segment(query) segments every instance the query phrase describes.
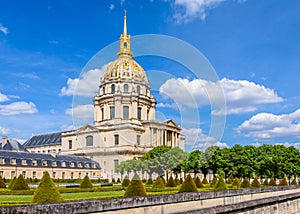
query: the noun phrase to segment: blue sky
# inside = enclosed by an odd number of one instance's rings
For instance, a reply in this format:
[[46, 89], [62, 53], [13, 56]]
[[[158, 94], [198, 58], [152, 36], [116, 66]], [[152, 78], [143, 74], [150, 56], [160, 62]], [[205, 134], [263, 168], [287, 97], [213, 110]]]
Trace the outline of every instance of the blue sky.
[[[208, 60], [215, 70], [219, 78], [217, 82], [223, 89], [227, 107], [226, 111], [212, 112], [205, 89], [213, 92], [215, 88], [214, 82], [197, 78], [193, 73], [177, 62], [157, 57], [137, 57], [136, 60], [145, 68], [158, 103], [158, 118], [172, 118], [181, 125], [186, 136], [187, 150], [194, 148], [202, 149], [210, 145], [230, 146], [236, 143], [256, 145], [269, 144], [278, 144], [293, 145], [300, 149], [300, 86], [299, 82], [300, 54], [300, 2], [289, 0], [151, 0], [132, 1], [128, 0], [52, 1], [42, 1], [38, 0], [20, 1], [0, 1], [0, 134], [24, 141], [32, 135], [71, 129], [73, 122], [72, 113], [74, 87], [78, 81], [88, 81], [99, 74], [90, 71], [85, 80], [82, 71], [84, 67], [94, 55], [109, 44], [118, 41], [123, 26], [123, 9], [127, 10], [128, 31], [131, 35], [160, 34], [175, 37], [188, 43], [198, 49]], [[209, 135], [212, 117], [226, 117], [225, 133], [220, 140]], [[86, 116], [91, 110], [92, 98], [89, 94], [90, 102], [75, 111], [78, 115], [84, 115], [81, 122], [92, 122], [90, 116]], [[196, 107], [187, 103], [185, 93], [174, 93], [187, 90], [194, 100]], [[82, 93], [97, 91], [97, 83], [95, 89], [84, 88]], [[194, 117], [197, 113], [200, 119], [196, 123]], [[100, 73], [103, 64], [99, 64]]]

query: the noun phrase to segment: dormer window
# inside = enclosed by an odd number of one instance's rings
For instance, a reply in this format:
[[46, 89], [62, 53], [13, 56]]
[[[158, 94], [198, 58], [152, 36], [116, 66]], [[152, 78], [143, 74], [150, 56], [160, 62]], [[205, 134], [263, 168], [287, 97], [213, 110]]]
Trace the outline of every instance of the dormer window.
[[56, 167], [57, 166], [57, 162], [56, 161], [52, 161], [52, 166]]
[[22, 159], [22, 165], [27, 165], [27, 163], [26, 159]]
[[37, 160], [32, 160], [32, 165], [35, 166], [37, 165]]
[[78, 162], [78, 167], [82, 168], [80, 167], [82, 167], [82, 162]]
[[70, 167], [75, 167], [75, 166], [74, 162], [71, 162], [70, 165]]
[[43, 166], [47, 166], [47, 160], [43, 160], [42, 164]]
[[11, 158], [10, 163], [14, 165], [16, 164], [16, 159], [15, 158]]
[[61, 166], [64, 167], [66, 167], [66, 162], [64, 160], [62, 163], [61, 161]]

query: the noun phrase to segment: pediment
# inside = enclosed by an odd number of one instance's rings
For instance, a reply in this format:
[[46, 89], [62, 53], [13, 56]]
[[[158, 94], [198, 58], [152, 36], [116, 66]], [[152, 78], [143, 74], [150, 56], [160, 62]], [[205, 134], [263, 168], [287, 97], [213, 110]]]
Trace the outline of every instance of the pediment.
[[88, 124], [82, 127], [77, 130], [78, 133], [83, 133], [90, 132], [99, 131], [99, 129], [91, 125]]
[[175, 122], [171, 119], [168, 120], [164, 122], [164, 123], [169, 126], [175, 127], [179, 129], [181, 128], [175, 123], [177, 122]]

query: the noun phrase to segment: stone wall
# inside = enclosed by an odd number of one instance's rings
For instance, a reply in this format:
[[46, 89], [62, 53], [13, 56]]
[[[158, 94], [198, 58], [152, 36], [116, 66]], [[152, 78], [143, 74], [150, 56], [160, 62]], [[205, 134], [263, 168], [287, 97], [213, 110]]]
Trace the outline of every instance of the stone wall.
[[285, 187], [279, 187], [244, 189], [225, 191], [218, 191], [194, 193], [187, 193], [164, 195], [159, 195], [143, 197], [135, 197], [108, 199], [58, 203], [51, 204], [5, 207], [0, 207], [0, 213], [75, 213], [92, 213], [102, 212], [107, 214], [110, 213], [193, 213], [226, 213], [230, 212], [241, 213], [280, 213], [293, 213], [300, 212], [300, 186], [289, 186]]

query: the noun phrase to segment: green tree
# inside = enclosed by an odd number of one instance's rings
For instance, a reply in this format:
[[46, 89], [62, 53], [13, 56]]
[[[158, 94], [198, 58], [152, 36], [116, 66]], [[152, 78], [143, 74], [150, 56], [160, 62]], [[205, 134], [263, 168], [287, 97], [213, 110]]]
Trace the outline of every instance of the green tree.
[[88, 176], [86, 175], [82, 181], [80, 185], [80, 188], [93, 188], [92, 182], [90, 180]]
[[124, 195], [125, 197], [138, 196], [145, 196], [147, 195], [145, 187], [137, 173], [135, 173], [129, 185], [126, 190], [125, 194]]
[[12, 187], [10, 188], [13, 190], [28, 190], [30, 189], [27, 183], [22, 174], [21, 173], [15, 181]]
[[186, 192], [196, 192], [198, 191], [196, 186], [190, 174], [188, 174], [181, 186], [179, 190], [179, 193]]
[[201, 160], [203, 153], [199, 150], [195, 150], [191, 152], [188, 157], [186, 161], [186, 166], [188, 170], [189, 171], [193, 171], [195, 175], [200, 172], [201, 166]]
[[32, 200], [32, 203], [45, 203], [62, 202], [63, 200], [63, 199], [60, 194], [60, 193], [54, 183], [50, 177], [49, 173], [47, 172], [48, 171], [44, 172], [43, 176], [37, 188], [34, 193]]

